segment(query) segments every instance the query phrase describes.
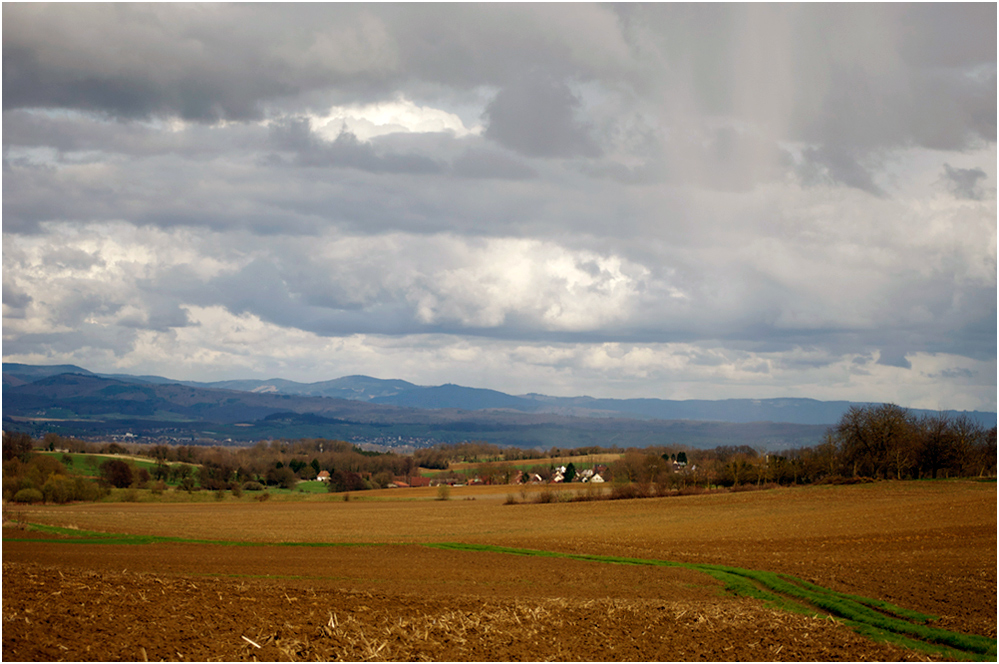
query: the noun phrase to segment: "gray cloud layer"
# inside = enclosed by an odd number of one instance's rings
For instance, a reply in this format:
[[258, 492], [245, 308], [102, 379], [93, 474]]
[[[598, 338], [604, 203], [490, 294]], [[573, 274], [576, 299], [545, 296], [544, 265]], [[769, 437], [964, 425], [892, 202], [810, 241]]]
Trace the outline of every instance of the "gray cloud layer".
[[[906, 400], [920, 406], [994, 407], [996, 342], [996, 5], [894, 5], [128, 5], [24, 4], [4, 5], [4, 358], [69, 361], [168, 373], [171, 365], [200, 376], [221, 370], [257, 373], [281, 368], [318, 381], [309, 371], [393, 374], [419, 382], [451, 380], [518, 389], [496, 373], [523, 374], [527, 389], [659, 396], [798, 395]], [[340, 350], [327, 364], [294, 355], [289, 344], [321, 356], [334, 342]], [[410, 348], [418, 364], [399, 364], [399, 348]]]

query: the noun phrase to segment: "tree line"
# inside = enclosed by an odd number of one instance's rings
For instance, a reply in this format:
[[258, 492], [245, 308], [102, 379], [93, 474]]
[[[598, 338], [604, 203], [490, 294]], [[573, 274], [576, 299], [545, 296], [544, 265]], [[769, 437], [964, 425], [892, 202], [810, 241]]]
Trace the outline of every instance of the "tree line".
[[[542, 451], [502, 447], [481, 441], [442, 445], [408, 454], [370, 452], [344, 441], [317, 438], [265, 441], [244, 448], [159, 445], [114, 442], [94, 443], [48, 434], [39, 442], [24, 433], [3, 433], [3, 491], [5, 499], [60, 501], [100, 499], [111, 488], [165, 488], [168, 483], [182, 490], [261, 490], [269, 487], [294, 488], [299, 481], [315, 479], [323, 470], [329, 474], [329, 491], [354, 491], [384, 487], [395, 479], [417, 476], [420, 468], [445, 470], [455, 463], [482, 463], [467, 471], [490, 483], [510, 483], [526, 460], [539, 462], [528, 469], [547, 481], [553, 477], [556, 457], [619, 453], [618, 460], [599, 467], [604, 481], [638, 486], [660, 495], [694, 485], [731, 487], [752, 484], [801, 484], [862, 479], [909, 479], [996, 476], [996, 428], [987, 429], [968, 417], [918, 416], [894, 404], [851, 407], [818, 445], [771, 453], [743, 445], [701, 450], [675, 445], [623, 449], [594, 447]], [[151, 471], [119, 459], [90, 460], [93, 481], [69, 474], [57, 457], [36, 455], [35, 448], [86, 454], [147, 456], [154, 464]], [[569, 478], [584, 465], [573, 465]]]

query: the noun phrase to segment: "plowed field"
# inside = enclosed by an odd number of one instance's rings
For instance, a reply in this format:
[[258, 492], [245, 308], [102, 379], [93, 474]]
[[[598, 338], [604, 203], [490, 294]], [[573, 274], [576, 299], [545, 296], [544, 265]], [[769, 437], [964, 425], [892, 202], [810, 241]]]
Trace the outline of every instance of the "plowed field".
[[581, 560], [429, 546], [446, 542], [717, 565], [783, 573], [840, 592], [876, 599], [934, 616], [930, 626], [996, 639], [996, 485], [971, 482], [884, 483], [607, 502], [504, 505], [504, 496], [487, 487], [456, 491], [449, 502], [435, 501], [419, 490], [397, 490], [346, 502], [325, 497], [303, 502], [227, 501], [215, 504], [88, 504], [26, 508], [21, 516], [27, 522], [148, 538], [94, 540], [3, 528], [3, 660], [502, 660], [920, 660], [952, 657], [873, 641], [815, 607], [804, 614], [783, 611], [751, 598], [733, 596], [717, 579], [694, 568], [617, 564], [605, 558]]

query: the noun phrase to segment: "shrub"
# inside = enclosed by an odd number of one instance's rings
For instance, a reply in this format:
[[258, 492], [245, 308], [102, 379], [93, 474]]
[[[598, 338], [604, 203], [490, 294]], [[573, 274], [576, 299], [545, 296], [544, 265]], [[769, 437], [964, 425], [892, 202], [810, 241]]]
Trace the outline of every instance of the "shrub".
[[352, 472], [346, 472], [337, 470], [332, 473], [329, 481], [327, 484], [327, 492], [333, 492], [358, 491], [369, 488], [359, 474]]
[[510, 493], [509, 492], [506, 496], [506, 500], [505, 500], [504, 504], [508, 505], [517, 504], [517, 500], [514, 494]]
[[267, 500], [271, 497], [269, 493], [265, 491], [265, 492], [255, 497], [256, 501], [263, 502]]
[[442, 501], [446, 501], [450, 499], [450, 486], [446, 484], [442, 484], [438, 486], [437, 493], [437, 500]]
[[97, 482], [87, 480], [81, 477], [74, 477], [74, 499], [88, 501], [96, 501], [108, 496], [109, 490], [101, 485]]
[[242, 496], [242, 489], [241, 485], [237, 482], [233, 482], [230, 486], [230, 491], [234, 497], [239, 498]]
[[29, 488], [18, 490], [18, 492], [13, 496], [13, 501], [19, 503], [29, 503], [42, 502], [44, 499], [42, 492], [37, 489]]
[[243, 491], [249, 491], [253, 492], [260, 491], [264, 490], [264, 486], [258, 482], [254, 481], [248, 481], [243, 483], [242, 488]]
[[160, 480], [155, 482], [150, 485], [150, 489], [153, 494], [158, 495], [162, 495], [166, 489], [167, 486], [164, 481]]
[[535, 502], [540, 503], [551, 503], [558, 502], [558, 493], [546, 486], [537, 496]]
[[46, 501], [62, 504], [70, 501], [74, 499], [76, 486], [74, 481], [70, 478], [64, 475], [52, 474], [46, 481], [42, 488], [42, 492]]
[[611, 500], [639, 498], [643, 496], [643, 494], [639, 487], [633, 484], [627, 483], [629, 484], [616, 484], [612, 487], [610, 497]]

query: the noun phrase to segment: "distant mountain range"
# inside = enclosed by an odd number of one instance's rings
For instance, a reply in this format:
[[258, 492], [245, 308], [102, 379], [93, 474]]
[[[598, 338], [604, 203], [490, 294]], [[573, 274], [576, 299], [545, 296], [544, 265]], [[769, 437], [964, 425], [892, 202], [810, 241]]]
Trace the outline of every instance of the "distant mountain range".
[[[808, 399], [733, 399], [723, 400], [601, 399], [589, 397], [553, 397], [537, 394], [517, 395], [449, 384], [427, 388], [404, 381], [355, 376], [308, 384], [285, 380], [239, 380], [204, 383], [122, 374], [98, 374], [74, 365], [43, 366], [3, 363], [3, 428], [59, 431], [70, 436], [125, 430], [180, 440], [204, 438], [239, 441], [276, 437], [336, 437], [420, 445], [474, 439], [526, 447], [665, 444], [669, 442], [694, 446], [741, 444], [772, 447], [811, 445], [853, 405], [866, 405], [843, 401], [827, 402]], [[988, 428], [996, 425], [996, 413], [947, 411], [952, 415], [966, 415]], [[917, 415], [932, 412], [912, 409]]]

